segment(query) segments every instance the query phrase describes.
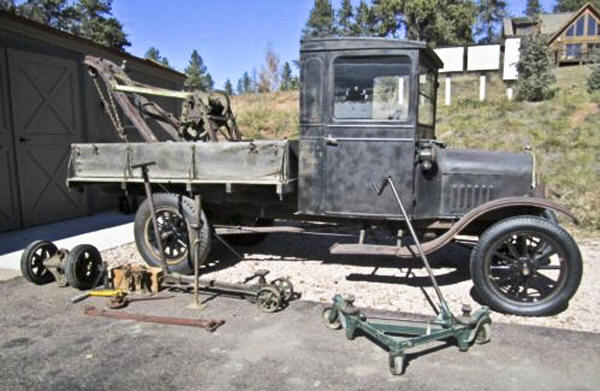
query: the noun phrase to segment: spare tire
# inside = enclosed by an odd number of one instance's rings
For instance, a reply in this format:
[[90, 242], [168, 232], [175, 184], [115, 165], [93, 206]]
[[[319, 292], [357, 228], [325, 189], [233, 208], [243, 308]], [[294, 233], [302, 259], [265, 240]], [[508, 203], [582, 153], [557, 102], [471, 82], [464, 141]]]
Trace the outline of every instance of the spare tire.
[[[196, 215], [196, 208], [193, 200], [187, 197], [170, 193], [154, 193], [153, 198], [163, 247], [169, 270], [183, 274], [192, 274], [194, 261], [190, 249], [196, 238], [196, 233], [190, 226], [195, 223]], [[143, 258], [148, 265], [156, 267], [161, 267], [161, 259], [154, 233], [149, 202], [147, 198], [137, 210], [134, 223], [134, 234], [137, 248]], [[211, 243], [210, 228], [204, 212], [200, 212], [201, 226], [197, 246], [200, 266], [204, 261], [210, 251]]]

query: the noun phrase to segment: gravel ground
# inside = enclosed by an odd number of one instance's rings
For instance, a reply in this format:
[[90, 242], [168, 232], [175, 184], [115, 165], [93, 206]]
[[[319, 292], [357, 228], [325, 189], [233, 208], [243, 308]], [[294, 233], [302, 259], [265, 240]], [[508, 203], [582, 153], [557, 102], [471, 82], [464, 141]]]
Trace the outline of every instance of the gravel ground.
[[[304, 300], [327, 302], [337, 293], [355, 295], [357, 306], [420, 314], [432, 314], [431, 310], [423, 294], [423, 290], [433, 299], [434, 293], [424, 268], [419, 261], [389, 259], [385, 257], [348, 256], [329, 255], [328, 250], [333, 243], [348, 241], [347, 238], [330, 235], [271, 234], [260, 245], [237, 249], [243, 252], [244, 259], [240, 261], [221, 245], [215, 244], [203, 272], [204, 277], [238, 283], [258, 269], [270, 269], [269, 277], [289, 276], [295, 288]], [[496, 322], [541, 326], [600, 333], [600, 295], [594, 278], [600, 275], [600, 238], [578, 239], [584, 262], [584, 273], [579, 289], [566, 310], [554, 316], [530, 318], [494, 313], [492, 318]], [[462, 303], [469, 303], [475, 310], [479, 305], [469, 276], [468, 263], [470, 251], [462, 246], [454, 244], [429, 257], [439, 284], [454, 313], [459, 313]], [[143, 262], [133, 243], [103, 252], [103, 257], [112, 265]]]

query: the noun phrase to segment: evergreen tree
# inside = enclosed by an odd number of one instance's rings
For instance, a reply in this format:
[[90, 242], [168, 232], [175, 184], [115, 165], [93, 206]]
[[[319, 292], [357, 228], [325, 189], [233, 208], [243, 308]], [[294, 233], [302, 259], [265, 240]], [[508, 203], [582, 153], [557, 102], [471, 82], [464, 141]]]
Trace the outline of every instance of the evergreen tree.
[[465, 44], [472, 42], [472, 30], [476, 15], [476, 7], [472, 0], [381, 0], [373, 0], [372, 12], [376, 23], [373, 35], [397, 37], [400, 32], [404, 32], [406, 38], [416, 40], [427, 41], [433, 45], [444, 44], [454, 45]]
[[230, 80], [228, 79], [227, 79], [224, 85], [224, 91], [230, 96], [232, 96], [234, 93], [232, 84]]
[[[16, 13], [31, 20], [92, 40], [100, 44], [121, 49], [130, 45], [124, 32], [122, 24], [115, 18], [111, 16], [112, 6], [112, 0], [79, 0], [75, 1], [61, 0], [26, 0], [16, 7]], [[8, 2], [14, 4], [13, 0]]]
[[185, 68], [186, 79], [184, 85], [190, 89], [197, 89], [205, 91], [211, 90], [214, 84], [211, 75], [207, 72], [207, 68], [204, 64], [202, 58], [198, 53], [197, 50], [193, 50], [190, 59], [188, 67]]
[[343, 0], [341, 7], [337, 14], [336, 28], [337, 32], [340, 36], [351, 36], [353, 32], [352, 28], [354, 24], [353, 17], [354, 17], [353, 8], [350, 0]]
[[154, 47], [150, 47], [146, 52], [144, 57], [166, 67], [170, 68], [169, 60], [165, 57], [160, 55], [160, 53], [158, 49]]
[[502, 0], [480, 0], [478, 7], [478, 20], [477, 33], [483, 36], [480, 42], [485, 43], [492, 43], [498, 36], [496, 34], [504, 19], [508, 14], [506, 8], [506, 2]]
[[249, 75], [248, 72], [244, 72], [244, 73], [241, 80], [243, 89], [243, 93], [247, 94], [248, 93], [252, 93], [253, 91], [252, 80]]
[[72, 12], [79, 18], [80, 24], [73, 26], [74, 32], [83, 37], [94, 41], [105, 46], [114, 47], [122, 50], [126, 46], [132, 45], [127, 39], [126, 35], [123, 30], [123, 26], [116, 18], [112, 17], [112, 0], [79, 0]]
[[289, 63], [290, 62], [285, 62], [283, 68], [282, 67], [281, 77], [280, 90], [285, 91], [293, 90], [292, 89], [293, 77], [291, 67]]
[[375, 14], [372, 8], [368, 6], [365, 0], [361, 0], [356, 8], [355, 15], [355, 23], [351, 27], [351, 36], [371, 36], [376, 35], [377, 30], [376, 27], [376, 21]]
[[592, 69], [592, 71], [589, 76], [587, 80], [587, 90], [590, 94], [596, 91], [600, 90], [600, 56], [598, 56]]
[[244, 94], [243, 82], [241, 78], [239, 79], [238, 80], [236, 89], [237, 95], [241, 95]]
[[540, 101], [551, 98], [554, 94], [554, 90], [551, 85], [557, 80], [552, 72], [552, 66], [547, 45], [543, 37], [539, 35], [523, 38], [520, 53], [520, 60], [517, 64], [517, 69], [519, 74], [517, 98], [521, 100], [532, 101]]
[[554, 12], [571, 12], [579, 10], [582, 6], [588, 2], [590, 2], [599, 9], [600, 7], [600, 0], [558, 0], [554, 8]]
[[528, 0], [527, 3], [526, 7], [525, 14], [530, 17], [536, 19], [538, 18], [539, 14], [543, 12], [543, 10], [539, 0]]
[[303, 31], [303, 37], [322, 37], [333, 36], [335, 35], [334, 20], [334, 11], [330, 0], [315, 0], [313, 8], [311, 10], [309, 18]]

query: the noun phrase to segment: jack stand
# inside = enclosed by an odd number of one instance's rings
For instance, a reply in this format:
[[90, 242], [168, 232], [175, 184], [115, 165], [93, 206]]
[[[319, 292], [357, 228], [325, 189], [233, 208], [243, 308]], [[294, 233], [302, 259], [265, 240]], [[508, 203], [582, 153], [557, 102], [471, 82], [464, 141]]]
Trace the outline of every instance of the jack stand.
[[199, 269], [200, 265], [199, 263], [198, 248], [200, 231], [202, 227], [201, 214], [201, 199], [200, 195], [195, 195], [194, 199], [196, 211], [195, 223], [190, 226], [196, 234], [196, 238], [192, 246], [193, 255], [194, 261], [194, 295], [193, 293], [194, 300], [187, 308], [202, 310], [207, 306], [199, 301], [199, 288], [198, 284], [199, 274]]
[[429, 262], [421, 246], [405, 208], [391, 177], [387, 177], [378, 189], [374, 183], [373, 187], [377, 195], [381, 195], [385, 187], [389, 185], [400, 208], [406, 224], [410, 232], [420, 256], [426, 268], [436, 294], [439, 304], [436, 318], [428, 321], [421, 321], [406, 319], [368, 317], [355, 306], [353, 297], [342, 298], [339, 294], [333, 297], [333, 306], [325, 308], [322, 314], [322, 319], [326, 326], [332, 329], [344, 328], [348, 339], [352, 340], [355, 336], [357, 329], [362, 331], [387, 347], [389, 352], [389, 370], [394, 375], [404, 374], [405, 362], [405, 350], [419, 345], [452, 337], [457, 341], [458, 346], [460, 351], [467, 351], [473, 342], [481, 344], [489, 341], [491, 336], [491, 322], [489, 307], [483, 306], [472, 314], [469, 305], [463, 305], [461, 317], [453, 315], [448, 306], [437, 283]]

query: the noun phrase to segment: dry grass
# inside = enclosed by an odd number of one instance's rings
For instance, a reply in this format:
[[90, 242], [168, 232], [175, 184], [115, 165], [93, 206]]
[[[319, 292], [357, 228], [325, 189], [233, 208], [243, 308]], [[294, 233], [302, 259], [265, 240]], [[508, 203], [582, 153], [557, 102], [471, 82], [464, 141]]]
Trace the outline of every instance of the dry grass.
[[[600, 95], [589, 95], [585, 88], [585, 81], [590, 71], [588, 67], [571, 67], [557, 69], [558, 91], [553, 99], [539, 103], [529, 103], [509, 101], [504, 97], [504, 87], [498, 77], [491, 77], [488, 89], [489, 100], [483, 103], [478, 101], [478, 78], [472, 76], [454, 77], [452, 83], [455, 94], [452, 106], [446, 107], [440, 104], [437, 115], [437, 136], [451, 147], [460, 148], [478, 148], [496, 150], [521, 151], [525, 145], [532, 146], [543, 181], [556, 191], [555, 199], [571, 208], [582, 220], [581, 229], [588, 232], [600, 229], [600, 109]], [[298, 134], [298, 92], [279, 92], [273, 94], [234, 96], [233, 107], [242, 131], [247, 138], [296, 138]]]

